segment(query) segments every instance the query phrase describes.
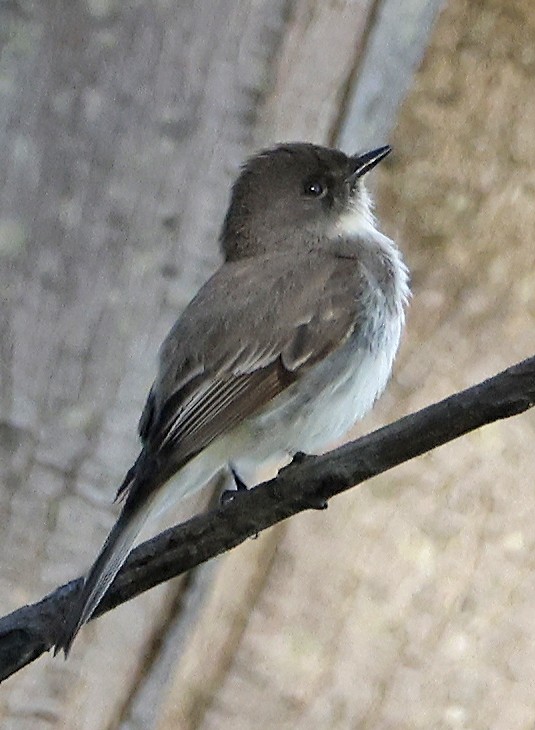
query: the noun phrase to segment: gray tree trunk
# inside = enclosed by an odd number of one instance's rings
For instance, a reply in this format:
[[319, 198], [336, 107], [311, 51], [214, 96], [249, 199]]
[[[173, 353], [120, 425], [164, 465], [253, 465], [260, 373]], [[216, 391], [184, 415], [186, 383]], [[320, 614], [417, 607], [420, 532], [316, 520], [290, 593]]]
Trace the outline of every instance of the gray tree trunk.
[[[185, 303], [218, 263], [217, 232], [237, 165], [253, 148], [286, 138], [351, 145], [383, 144], [419, 56], [439, 3], [354, 0], [332, 3], [310, 0], [122, 3], [111, 0], [53, 0], [40, 4], [13, 0], [0, 5], [0, 292], [0, 612], [6, 613], [87, 569], [113, 521], [112, 496], [137, 450], [135, 425], [154, 370], [157, 346]], [[0, 725], [5, 729], [212, 728], [528, 728], [535, 720], [531, 557], [534, 416], [486, 429], [333, 502], [326, 514], [304, 514], [246, 544], [185, 580], [157, 589], [85, 627], [67, 663], [46, 656], [0, 686]], [[535, 11], [530, 0], [449, 0], [403, 106], [393, 140], [396, 155], [379, 175], [380, 215], [389, 233], [399, 239], [413, 270], [414, 295], [404, 349], [389, 391], [360, 431], [439, 397], [534, 352], [533, 156]], [[203, 506], [206, 494], [168, 518], [177, 519]]]

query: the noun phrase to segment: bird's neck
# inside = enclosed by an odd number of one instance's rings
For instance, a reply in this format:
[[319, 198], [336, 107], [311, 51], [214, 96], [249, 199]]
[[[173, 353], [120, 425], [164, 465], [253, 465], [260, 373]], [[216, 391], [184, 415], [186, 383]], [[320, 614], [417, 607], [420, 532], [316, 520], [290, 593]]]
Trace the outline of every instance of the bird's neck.
[[394, 241], [380, 232], [377, 228], [371, 200], [364, 187], [351, 208], [342, 214], [336, 223], [333, 232], [333, 238], [337, 243], [339, 254], [358, 259], [382, 288], [391, 304], [402, 313], [410, 295], [409, 280], [409, 273], [398, 248]]

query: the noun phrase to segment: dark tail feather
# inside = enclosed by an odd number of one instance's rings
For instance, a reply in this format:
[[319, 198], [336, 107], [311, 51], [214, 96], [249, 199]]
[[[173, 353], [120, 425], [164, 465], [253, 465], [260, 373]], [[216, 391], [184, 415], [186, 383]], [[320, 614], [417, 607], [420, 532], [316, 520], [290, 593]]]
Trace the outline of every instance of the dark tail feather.
[[150, 512], [150, 500], [134, 507], [126, 503], [116, 523], [112, 529], [101, 551], [87, 576], [81, 593], [69, 616], [63, 634], [57, 642], [54, 649], [54, 655], [63, 650], [66, 658], [78, 631], [91, 617], [125, 560], [135, 540]]
[[144, 460], [143, 450], [136, 460], [134, 464], [127, 473], [122, 483], [118, 489], [114, 499], [114, 502], [124, 501], [127, 497], [137, 477], [141, 473], [142, 463]]

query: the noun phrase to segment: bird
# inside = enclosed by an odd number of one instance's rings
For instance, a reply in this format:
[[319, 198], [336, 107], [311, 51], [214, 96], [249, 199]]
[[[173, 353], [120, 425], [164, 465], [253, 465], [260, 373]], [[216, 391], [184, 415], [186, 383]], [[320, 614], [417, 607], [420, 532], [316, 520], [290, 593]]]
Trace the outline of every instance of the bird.
[[92, 615], [120, 569], [148, 517], [204, 486], [216, 473], [231, 466], [239, 488], [261, 464], [287, 461], [298, 452], [317, 453], [341, 438], [372, 406], [387, 384], [403, 330], [410, 291], [409, 272], [396, 243], [380, 231], [363, 177], [392, 151], [389, 145], [353, 155], [307, 142], [291, 142], [264, 149], [245, 162], [233, 186], [219, 241], [223, 257], [222, 265], [200, 289], [176, 321], [160, 348], [158, 370], [138, 424], [141, 452], [116, 493], [123, 507], [67, 616], [54, 649], [67, 657], [76, 635]]

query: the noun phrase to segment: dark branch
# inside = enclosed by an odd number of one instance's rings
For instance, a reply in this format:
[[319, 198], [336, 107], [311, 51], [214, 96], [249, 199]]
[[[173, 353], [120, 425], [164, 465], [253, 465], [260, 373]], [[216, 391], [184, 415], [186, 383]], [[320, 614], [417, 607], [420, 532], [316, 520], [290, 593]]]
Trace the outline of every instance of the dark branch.
[[[249, 537], [307, 508], [316, 508], [326, 500], [378, 474], [486, 424], [521, 413], [532, 407], [535, 401], [535, 357], [532, 357], [479, 384], [319, 457], [304, 456], [282, 470], [276, 478], [238, 496], [219, 509], [196, 517], [164, 532], [134, 550], [95, 613], [95, 617], [160, 583], [191, 569], [203, 562], [236, 546]], [[51, 648], [58, 637], [63, 619], [82, 582], [81, 577], [59, 588], [38, 603], [21, 608], [0, 619], [0, 682]]]

